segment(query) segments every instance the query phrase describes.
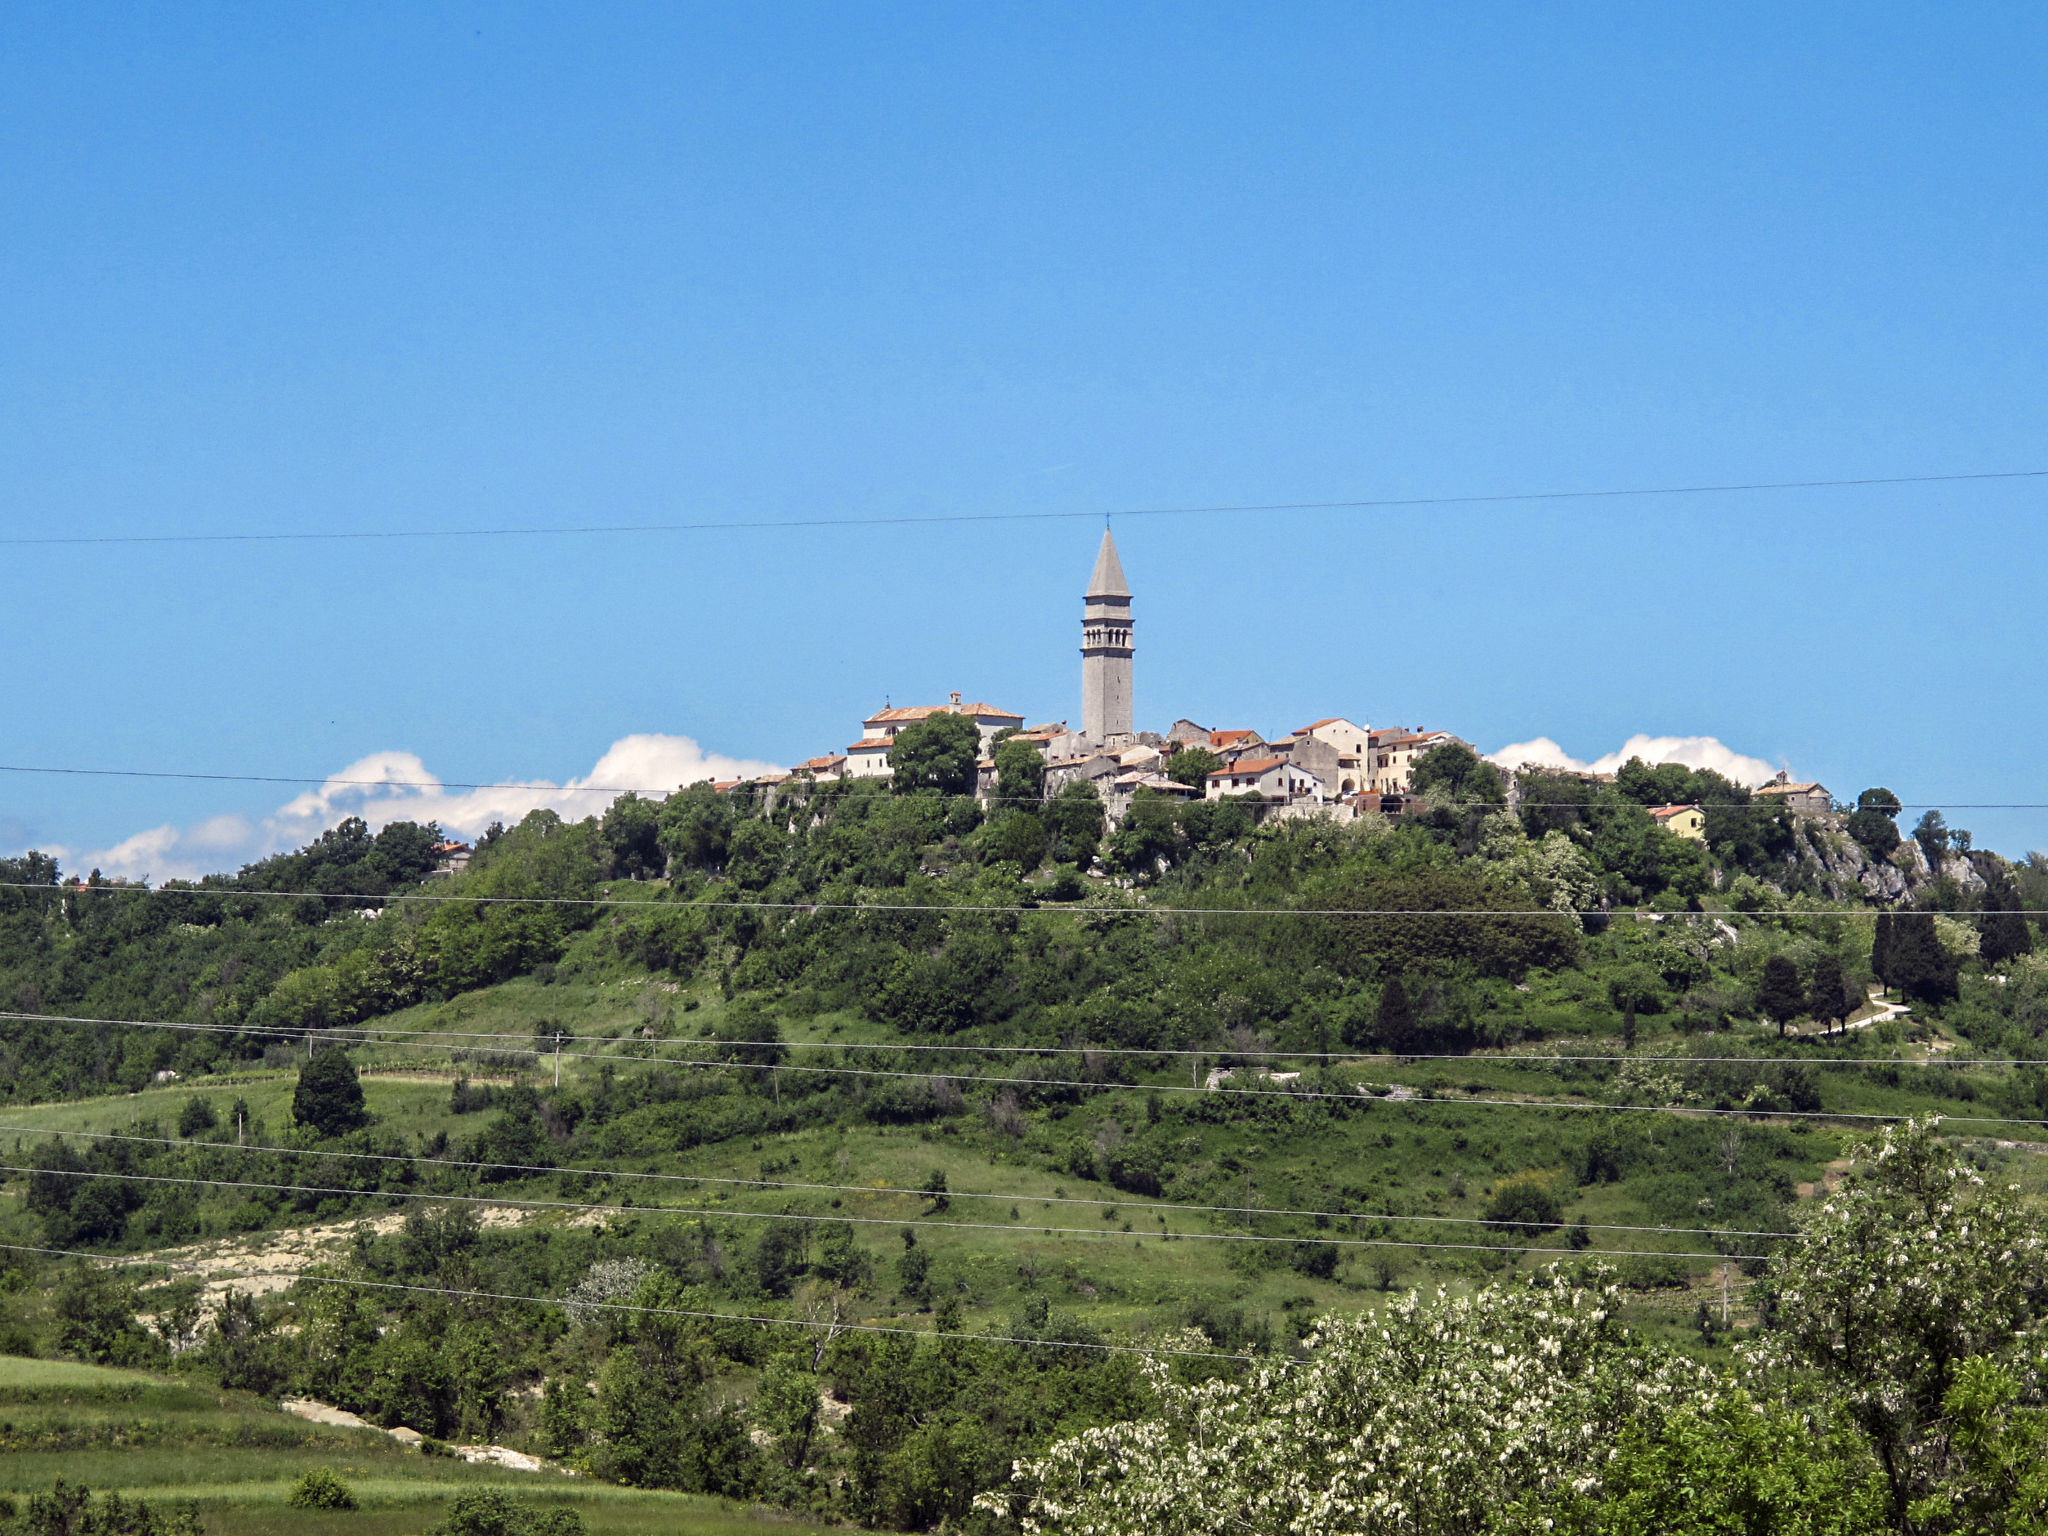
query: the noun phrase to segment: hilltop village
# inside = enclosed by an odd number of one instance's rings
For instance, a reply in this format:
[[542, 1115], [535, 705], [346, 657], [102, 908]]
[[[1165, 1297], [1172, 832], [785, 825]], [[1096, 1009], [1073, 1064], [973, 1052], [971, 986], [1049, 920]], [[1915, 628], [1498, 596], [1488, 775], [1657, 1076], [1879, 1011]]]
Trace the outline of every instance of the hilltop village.
[[[716, 784], [721, 792], [749, 786], [769, 797], [794, 781], [888, 777], [894, 773], [890, 753], [901, 733], [943, 714], [972, 719], [982, 744], [974, 792], [985, 802], [997, 794], [996, 748], [1017, 738], [1034, 746], [1044, 760], [1043, 792], [1049, 796], [1078, 781], [1092, 785], [1111, 824], [1122, 820], [1140, 790], [1180, 800], [1238, 798], [1256, 805], [1263, 821], [1310, 816], [1346, 822], [1369, 813], [1399, 818], [1413, 799], [1412, 770], [1427, 752], [1447, 743], [1478, 751], [1451, 731], [1420, 726], [1370, 726], [1340, 715], [1323, 718], [1270, 738], [1253, 728], [1211, 726], [1180, 717], [1163, 732], [1134, 730], [1133, 695], [1135, 636], [1130, 591], [1112, 533], [1105, 530], [1084, 599], [1082, 626], [1082, 718], [1078, 728], [1064, 721], [1027, 724], [1025, 715], [953, 692], [946, 703], [887, 707], [864, 719], [860, 737], [842, 749], [809, 758], [788, 771]], [[1824, 785], [1791, 781], [1783, 774], [1753, 792], [1802, 815], [1827, 814], [1834, 805]], [[1655, 823], [1678, 837], [1705, 841], [1705, 815], [1698, 804], [1651, 806]], [[1539, 765], [1501, 765], [1512, 807], [1522, 775]], [[1602, 783], [1613, 776], [1589, 773], [1575, 776]]]

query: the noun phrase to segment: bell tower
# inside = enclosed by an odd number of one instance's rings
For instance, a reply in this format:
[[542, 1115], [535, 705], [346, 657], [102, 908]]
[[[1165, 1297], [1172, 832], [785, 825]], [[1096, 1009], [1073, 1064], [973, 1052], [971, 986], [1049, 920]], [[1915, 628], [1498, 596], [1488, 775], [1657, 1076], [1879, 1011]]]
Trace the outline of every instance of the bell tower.
[[1102, 747], [1128, 746], [1133, 736], [1133, 647], [1132, 600], [1112, 535], [1106, 528], [1084, 602], [1082, 657], [1083, 686], [1082, 733], [1090, 745]]

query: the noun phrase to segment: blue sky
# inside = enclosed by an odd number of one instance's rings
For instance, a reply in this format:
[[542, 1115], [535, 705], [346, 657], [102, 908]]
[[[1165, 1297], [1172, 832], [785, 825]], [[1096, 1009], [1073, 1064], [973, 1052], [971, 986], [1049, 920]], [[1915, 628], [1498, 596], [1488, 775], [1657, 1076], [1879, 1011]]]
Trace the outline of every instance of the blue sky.
[[[1041, 512], [2046, 468], [2048, 21], [2036, 7], [1171, 6], [622, 6], [17, 6], [0, 26], [0, 535], [268, 532]], [[964, 691], [1039, 718], [1078, 716], [1078, 606], [1100, 522], [1056, 521], [476, 541], [4, 547], [0, 755], [7, 763], [321, 776], [382, 753], [449, 781], [586, 778], [622, 738], [686, 736], [720, 757], [782, 763], [847, 743], [872, 708]], [[2039, 590], [2048, 546], [2040, 480], [1665, 500], [1123, 519], [1115, 526], [1138, 602], [1140, 724], [1193, 718], [1278, 732], [1320, 715], [1451, 728], [1489, 749], [1543, 735], [1590, 759], [1637, 735], [1703, 735], [1846, 792], [1881, 781], [1910, 801], [2048, 801]], [[282, 814], [288, 787], [0, 775], [0, 853], [34, 844], [160, 876], [223, 863], [346, 807], [332, 795]], [[2008, 853], [2048, 844], [2048, 811], [1950, 813]], [[691, 749], [644, 741], [607, 766], [670, 772]]]

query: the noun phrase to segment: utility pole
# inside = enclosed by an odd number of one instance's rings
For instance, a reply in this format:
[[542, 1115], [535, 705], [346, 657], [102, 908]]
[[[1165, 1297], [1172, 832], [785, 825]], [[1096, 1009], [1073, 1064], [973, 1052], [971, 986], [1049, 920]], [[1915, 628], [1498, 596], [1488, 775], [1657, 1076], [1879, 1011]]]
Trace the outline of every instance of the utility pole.
[[1728, 1267], [1725, 1263], [1721, 1269], [1721, 1304], [1722, 1322], [1725, 1330], [1730, 1324], [1729, 1276]]
[[559, 1028], [555, 1031], [554, 1040], [555, 1049], [554, 1072], [554, 1087], [558, 1089], [560, 1084], [561, 1056], [561, 1050], [563, 1039], [562, 1033]]

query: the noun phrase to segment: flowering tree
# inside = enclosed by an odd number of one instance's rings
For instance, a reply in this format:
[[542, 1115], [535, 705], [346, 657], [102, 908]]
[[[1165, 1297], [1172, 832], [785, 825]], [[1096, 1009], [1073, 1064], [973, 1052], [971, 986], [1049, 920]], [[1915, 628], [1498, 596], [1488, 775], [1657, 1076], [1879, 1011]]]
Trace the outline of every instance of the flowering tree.
[[1970, 1419], [1970, 1406], [1982, 1402], [1987, 1375], [2012, 1385], [2012, 1399], [2041, 1400], [2044, 1314], [2048, 1314], [2048, 1250], [2013, 1189], [1992, 1187], [1927, 1121], [1893, 1127], [1853, 1153], [1851, 1175], [1805, 1226], [1801, 1240], [1775, 1262], [1765, 1295], [1772, 1325], [1750, 1356], [1760, 1376], [1795, 1388], [1808, 1372], [1864, 1433], [1887, 1478], [1896, 1528], [1909, 1532], [1932, 1530], [1936, 1506], [1961, 1508], [1957, 1485], [1972, 1480], [1973, 1447], [1995, 1434], [1982, 1410]]
[[[1570, 1286], [1555, 1271], [1460, 1298], [1408, 1296], [1380, 1315], [1333, 1320], [1309, 1341], [1305, 1359], [1258, 1361], [1240, 1378], [1178, 1384], [1161, 1357], [1149, 1369], [1160, 1412], [1154, 1418], [1085, 1431], [1016, 1470], [1025, 1530], [1081, 1536], [1206, 1536], [1213, 1532], [1381, 1536], [1480, 1532], [1514, 1493], [1574, 1482], [1589, 1488], [1622, 1426], [1662, 1411], [1707, 1384], [1702, 1367], [1639, 1347], [1615, 1320], [1616, 1291]], [[980, 1507], [1005, 1511], [1011, 1497], [991, 1493]]]

